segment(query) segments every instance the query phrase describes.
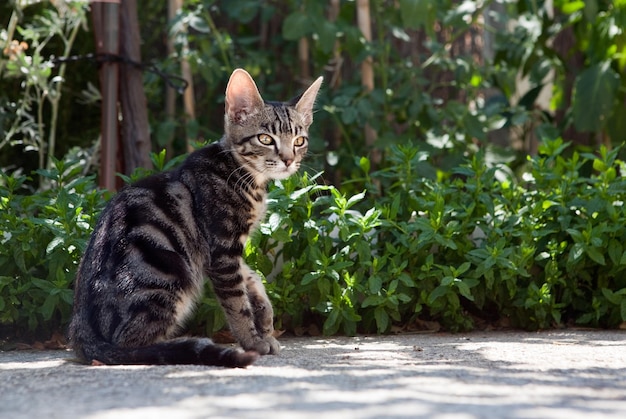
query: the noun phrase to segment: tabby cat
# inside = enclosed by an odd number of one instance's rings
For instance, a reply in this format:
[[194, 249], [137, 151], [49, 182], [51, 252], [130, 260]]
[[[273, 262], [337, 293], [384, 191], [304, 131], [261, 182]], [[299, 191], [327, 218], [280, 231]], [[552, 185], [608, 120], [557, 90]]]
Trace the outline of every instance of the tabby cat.
[[[267, 102], [262, 99], [252, 78], [245, 70], [237, 69], [231, 75], [225, 94], [225, 135], [220, 141], [193, 152], [177, 169], [153, 175], [124, 188], [108, 203], [96, 226], [78, 270], [72, 319], [69, 329], [70, 343], [79, 358], [86, 363], [122, 364], [200, 364], [239, 367], [249, 365], [261, 355], [279, 353], [280, 347], [273, 334], [273, 309], [258, 275], [245, 264], [242, 253], [247, 237], [264, 216], [267, 184], [269, 180], [286, 178], [297, 171], [308, 148], [307, 131], [313, 120], [313, 106], [322, 81], [321, 76], [300, 96], [287, 103]], [[232, 333], [244, 350], [219, 347], [207, 338], [176, 337], [203, 290], [205, 277], [210, 278], [215, 293], [225, 313]]]

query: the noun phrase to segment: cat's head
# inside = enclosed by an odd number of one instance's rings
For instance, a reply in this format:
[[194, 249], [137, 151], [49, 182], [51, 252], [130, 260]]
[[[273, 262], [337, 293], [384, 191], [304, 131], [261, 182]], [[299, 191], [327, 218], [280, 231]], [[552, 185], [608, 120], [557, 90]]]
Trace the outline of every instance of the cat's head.
[[231, 75], [226, 91], [225, 102], [225, 132], [224, 141], [240, 163], [245, 166], [259, 184], [263, 184], [270, 179], [284, 179], [297, 171], [308, 148], [308, 129], [313, 119], [313, 106], [323, 78], [318, 78], [302, 95], [284, 103], [264, 101], [261, 96], [253, 79], [245, 70], [237, 69]]

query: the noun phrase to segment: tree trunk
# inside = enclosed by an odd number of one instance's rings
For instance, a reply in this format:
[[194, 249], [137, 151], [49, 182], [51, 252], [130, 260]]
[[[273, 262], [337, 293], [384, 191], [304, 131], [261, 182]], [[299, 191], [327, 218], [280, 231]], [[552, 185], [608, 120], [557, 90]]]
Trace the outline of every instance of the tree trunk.
[[[357, 23], [366, 41], [371, 43], [372, 37], [370, 11], [370, 5], [369, 0], [357, 0]], [[371, 92], [374, 88], [374, 81], [373, 60], [372, 56], [367, 56], [361, 65], [361, 75], [362, 85], [366, 92]], [[366, 145], [371, 151], [371, 159], [372, 167], [375, 168], [380, 163], [381, 157], [379, 150], [374, 149], [374, 144], [377, 138], [377, 133], [367, 122], [364, 129], [365, 141]]]
[[[567, 118], [567, 112], [571, 107], [572, 95], [576, 77], [584, 67], [584, 56], [580, 51], [575, 48], [576, 38], [572, 27], [567, 27], [556, 35], [553, 43], [553, 47], [558, 56], [560, 56], [565, 66], [565, 79], [563, 83], [563, 102], [557, 110], [555, 116], [556, 125], [565, 127]], [[592, 146], [595, 150], [598, 146], [595, 140], [595, 134], [576, 131], [573, 125], [569, 125], [562, 133], [562, 137], [573, 142], [577, 145]]]
[[[100, 68], [100, 78], [102, 97], [102, 113], [101, 122], [102, 128], [100, 174], [99, 179], [99, 187], [112, 191], [116, 191], [115, 176], [117, 165], [118, 119], [117, 107], [118, 81], [119, 76], [117, 63], [104, 61]], [[117, 3], [110, 1], [106, 2], [94, 1], [91, 6], [96, 44], [96, 50], [98, 54], [104, 54], [119, 55], [119, 0]]]
[[300, 68], [300, 77], [303, 83], [307, 83], [311, 78], [310, 74], [309, 65], [309, 46], [307, 37], [302, 37], [299, 41], [298, 48], [298, 52]]
[[[183, 102], [187, 125], [185, 130], [186, 134], [186, 148], [187, 152], [192, 152], [193, 148], [190, 141], [195, 140], [189, 136], [188, 127], [190, 123], [196, 120], [195, 107], [195, 97], [193, 79], [190, 65], [187, 59], [187, 55], [189, 50], [186, 34], [186, 27], [182, 28], [185, 32], [183, 39], [183, 44], [181, 54], [181, 75], [187, 83], [187, 87], [184, 92], [183, 97]], [[183, 0], [175, 0], [177, 10], [181, 9], [183, 4]]]
[[[174, 88], [173, 88], [168, 85], [166, 87], [165, 112], [167, 120], [171, 123], [175, 122], [176, 114], [176, 103], [177, 93]], [[171, 25], [177, 14], [180, 9], [178, 4], [178, 0], [168, 0], [168, 25]], [[174, 129], [166, 140], [165, 146], [166, 152], [168, 156], [171, 156], [173, 152]], [[173, 56], [175, 52], [174, 43], [174, 36], [170, 35], [168, 29], [167, 48], [167, 52], [169, 57]]]
[[[332, 73], [327, 82], [330, 89], [336, 91], [341, 85], [342, 80], [341, 76], [342, 64], [343, 64], [339, 40], [334, 41], [332, 65], [326, 68], [332, 68]], [[339, 126], [334, 124], [325, 129], [329, 132], [325, 135], [328, 141], [327, 148], [327, 153], [336, 153], [341, 145], [341, 131]], [[336, 186], [340, 185], [342, 181], [342, 173], [337, 165], [331, 165], [327, 158], [325, 169], [331, 183]], [[328, 10], [328, 18], [330, 22], [336, 22], [340, 11], [340, 0], [330, 0], [330, 6]]]
[[[141, 69], [129, 64], [121, 65], [119, 91], [122, 113], [122, 147], [124, 159], [124, 173], [129, 175], [138, 167], [149, 168], [153, 167], [150, 159], [151, 145], [147, 109], [147, 102], [143, 86], [143, 75]], [[140, 39], [136, 0], [124, 0], [121, 4], [120, 14], [121, 20], [121, 33], [120, 56], [137, 63], [141, 62]]]

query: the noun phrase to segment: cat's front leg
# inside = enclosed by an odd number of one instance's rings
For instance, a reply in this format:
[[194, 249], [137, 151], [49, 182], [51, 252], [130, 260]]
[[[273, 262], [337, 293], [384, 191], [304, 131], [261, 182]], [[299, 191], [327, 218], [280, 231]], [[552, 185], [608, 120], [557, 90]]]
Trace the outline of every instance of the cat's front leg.
[[258, 332], [262, 337], [270, 346], [270, 354], [276, 354], [280, 352], [280, 346], [274, 335], [274, 315], [272, 306], [260, 277], [246, 265], [244, 264], [242, 269], [249, 299], [254, 313], [254, 321]]
[[250, 275], [250, 271], [241, 258], [222, 257], [210, 268], [206, 270], [213, 284], [214, 291], [224, 311], [233, 336], [245, 350], [253, 350], [263, 355], [276, 352], [277, 343], [274, 338], [268, 339], [258, 331], [255, 312], [249, 297], [247, 279]]

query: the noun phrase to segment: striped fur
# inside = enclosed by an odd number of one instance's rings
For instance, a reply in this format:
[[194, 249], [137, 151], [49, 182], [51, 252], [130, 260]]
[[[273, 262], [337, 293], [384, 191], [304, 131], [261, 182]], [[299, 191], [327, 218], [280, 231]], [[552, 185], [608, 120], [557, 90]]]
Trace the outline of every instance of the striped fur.
[[[321, 83], [321, 77], [300, 97], [289, 103], [264, 102], [250, 76], [244, 70], [235, 70], [229, 82], [226, 93], [225, 134], [221, 141], [194, 152], [175, 170], [154, 175], [124, 188], [111, 200], [101, 215], [79, 267], [75, 285], [74, 311], [69, 331], [70, 342], [78, 357], [86, 362], [96, 361], [108, 364], [199, 364], [244, 367], [262, 355], [279, 353], [280, 347], [273, 335], [273, 310], [260, 279], [243, 261], [242, 254], [247, 237], [265, 215], [266, 184], [272, 179], [282, 179], [296, 172], [307, 149], [307, 130], [312, 121], [312, 108]], [[226, 315], [232, 332], [244, 350], [219, 347], [206, 338], [176, 338], [202, 292], [205, 277], [209, 278]]]

